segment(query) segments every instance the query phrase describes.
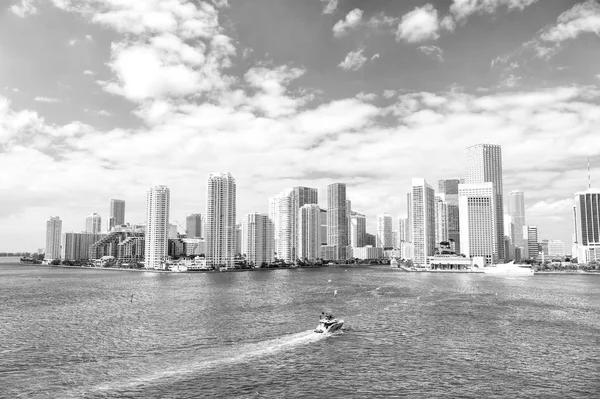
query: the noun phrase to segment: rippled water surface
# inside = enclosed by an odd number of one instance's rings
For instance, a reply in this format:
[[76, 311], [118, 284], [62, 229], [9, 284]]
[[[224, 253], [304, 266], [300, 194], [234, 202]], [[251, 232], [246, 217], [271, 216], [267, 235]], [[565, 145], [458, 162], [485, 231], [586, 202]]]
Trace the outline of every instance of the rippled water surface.
[[[600, 276], [553, 275], [516, 278], [493, 277], [476, 274], [412, 274], [386, 268], [336, 267], [230, 273], [176, 274], [70, 269], [0, 263], [0, 396], [10, 398], [87, 398], [304, 397], [492, 397], [598, 397], [600, 382]], [[346, 320], [343, 334], [327, 336], [312, 332], [321, 311], [329, 311]]]

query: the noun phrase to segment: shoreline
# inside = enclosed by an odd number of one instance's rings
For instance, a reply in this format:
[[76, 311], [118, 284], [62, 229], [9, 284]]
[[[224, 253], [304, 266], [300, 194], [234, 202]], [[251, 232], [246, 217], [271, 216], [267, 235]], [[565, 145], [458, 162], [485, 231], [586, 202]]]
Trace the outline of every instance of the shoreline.
[[327, 265], [318, 266], [298, 267], [292, 268], [288, 267], [284, 268], [266, 268], [244, 269], [213, 270], [211, 270], [176, 271], [153, 269], [146, 269], [144, 268], [138, 269], [109, 267], [83, 266], [55, 265], [25, 264], [21, 263], [20, 266], [36, 266], [58, 268], [83, 269], [115, 271], [149, 272], [154, 273], [171, 273], [175, 274], [184, 273], [190, 274], [199, 273], [212, 273], [235, 272], [269, 271], [280, 270], [306, 269], [321, 268], [329, 266]]

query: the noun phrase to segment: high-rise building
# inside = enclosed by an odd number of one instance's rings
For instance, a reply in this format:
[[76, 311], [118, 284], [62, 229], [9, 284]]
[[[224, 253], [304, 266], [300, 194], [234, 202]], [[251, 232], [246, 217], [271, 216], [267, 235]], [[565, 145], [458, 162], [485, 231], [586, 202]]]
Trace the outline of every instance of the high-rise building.
[[548, 243], [548, 256], [551, 257], [564, 257], [565, 255], [565, 245], [563, 241], [559, 240], [549, 240]]
[[244, 254], [242, 240], [243, 242], [243, 228], [242, 223], [237, 223], [235, 229], [235, 255], [239, 255]]
[[399, 218], [398, 221], [399, 241], [409, 242], [409, 238], [408, 240], [409, 234], [410, 226], [408, 222], [410, 220], [409, 219], [405, 217], [403, 218]]
[[217, 173], [209, 175], [207, 182], [206, 234], [207, 264], [211, 266], [218, 266], [223, 265], [229, 268], [234, 266], [234, 261], [236, 246], [236, 185], [235, 180], [230, 173]]
[[320, 212], [320, 220], [321, 226], [320, 235], [321, 245], [327, 245], [327, 210], [325, 209], [321, 209]]
[[61, 255], [61, 242], [62, 222], [59, 217], [51, 217], [46, 224], [46, 238], [45, 259], [52, 260], [56, 259], [60, 259]]
[[494, 238], [496, 243], [494, 256], [500, 261], [505, 260], [504, 247], [504, 224], [503, 217], [504, 213], [503, 202], [502, 154], [500, 145], [486, 144], [478, 144], [467, 148], [467, 156], [465, 184], [493, 183], [494, 201], [494, 212], [496, 225]]
[[116, 226], [125, 225], [125, 201], [118, 199], [111, 199], [109, 213], [109, 220], [108, 231], [110, 231]]
[[168, 255], [168, 239], [170, 227], [169, 221], [170, 203], [170, 192], [169, 188], [163, 185], [158, 185], [147, 190], [146, 211], [146, 222], [145, 245], [144, 256], [145, 254], [145, 268], [152, 269], [161, 268], [164, 260]]
[[[515, 231], [515, 227], [513, 222], [512, 217], [505, 213], [504, 218], [504, 223], [505, 245], [505, 260], [510, 261], [515, 259], [515, 247], [514, 243]], [[521, 235], [520, 233], [516, 235]]]
[[186, 216], [186, 238], [203, 238], [202, 223], [202, 216], [200, 213], [197, 213]]
[[366, 222], [366, 216], [362, 214], [356, 212], [352, 212], [351, 221], [351, 232], [350, 234], [351, 238], [350, 243], [350, 247], [357, 248], [365, 246]]
[[364, 246], [370, 246], [375, 247], [376, 242], [376, 238], [374, 234], [366, 233], [365, 234]]
[[320, 257], [321, 241], [320, 235], [321, 233], [321, 214], [319, 205], [315, 204], [305, 204], [299, 209], [298, 220], [298, 259], [313, 261]]
[[349, 246], [351, 242], [351, 219], [352, 213], [351, 206], [351, 202], [350, 200], [346, 200], [346, 218], [348, 222], [347, 231], [348, 235], [348, 239], [347, 240]]
[[439, 193], [444, 195], [444, 202], [446, 203], [447, 211], [447, 220], [448, 240], [453, 241], [456, 253], [461, 253], [460, 246], [460, 220], [458, 194], [458, 185], [462, 182], [458, 179], [438, 180]]
[[262, 266], [273, 261], [274, 249], [273, 250], [274, 238], [273, 224], [268, 215], [255, 213], [245, 214], [242, 224], [241, 253], [246, 254], [246, 260], [256, 267]]
[[297, 251], [298, 245], [298, 214], [300, 207], [309, 204], [318, 204], [318, 190], [314, 188], [304, 187], [298, 186], [284, 190], [274, 197], [270, 198], [269, 203], [269, 216], [273, 222], [275, 230], [275, 241], [277, 257], [289, 263], [294, 263], [298, 257]]
[[600, 189], [590, 188], [583, 192], [576, 192], [574, 198], [575, 205], [574, 212], [574, 217], [575, 237], [574, 250], [577, 250], [572, 255], [577, 257], [579, 263], [587, 263], [593, 261], [600, 261]]
[[536, 226], [529, 226], [527, 225], [522, 227], [525, 250], [525, 256], [529, 259], [534, 260], [538, 259], [539, 252], [538, 233]]
[[497, 225], [495, 217], [496, 201], [496, 197], [493, 183], [489, 182], [487, 183], [471, 184], [459, 184], [460, 232], [461, 252], [468, 257], [484, 257], [487, 264], [494, 263], [497, 259], [497, 248], [496, 231]]
[[88, 260], [89, 258], [90, 247], [96, 242], [107, 236], [105, 234], [95, 233], [76, 233], [70, 232], [64, 234], [63, 237], [62, 259], [75, 261], [80, 260]]
[[92, 213], [86, 218], [85, 231], [85, 232], [92, 233], [99, 233], [102, 231], [101, 222], [102, 222], [101, 217], [98, 213]]
[[346, 184], [342, 183], [334, 183], [327, 186], [327, 213], [328, 221], [327, 244], [330, 246], [335, 246], [335, 260], [343, 260], [347, 259], [348, 236], [348, 224], [346, 206]]
[[519, 190], [513, 190], [508, 195], [508, 216], [510, 216], [513, 227], [513, 232], [518, 232], [509, 236], [515, 246], [523, 246], [523, 236], [521, 233], [526, 224], [525, 213], [525, 208], [524, 193]]
[[377, 237], [376, 235], [377, 243], [377, 247], [386, 248], [393, 248], [392, 225], [392, 216], [386, 213], [377, 215]]
[[448, 206], [445, 200], [445, 194], [440, 194], [435, 196], [435, 218], [436, 222], [435, 233], [435, 242], [437, 247], [441, 242], [447, 242], [449, 238], [448, 229]]
[[435, 194], [433, 188], [422, 178], [412, 178], [411, 207], [411, 226], [413, 250], [413, 263], [420, 265], [426, 265], [428, 256], [433, 256], [435, 253], [435, 213], [434, 198]]

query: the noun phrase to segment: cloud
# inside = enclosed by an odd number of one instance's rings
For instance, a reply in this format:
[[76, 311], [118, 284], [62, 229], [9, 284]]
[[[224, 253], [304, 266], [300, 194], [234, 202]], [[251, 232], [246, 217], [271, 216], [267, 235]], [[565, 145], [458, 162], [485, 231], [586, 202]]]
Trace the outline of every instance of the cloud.
[[45, 97], [41, 96], [38, 96], [33, 99], [38, 102], [53, 103], [59, 103], [62, 101], [56, 98]]
[[580, 35], [586, 33], [594, 33], [600, 37], [600, 4], [594, 0], [589, 0], [582, 3], [577, 4], [570, 9], [560, 14], [557, 20], [557, 24], [545, 29], [540, 36], [540, 39], [547, 42], [557, 43], [576, 38]]
[[323, 14], [330, 14], [334, 13], [338, 6], [338, 0], [321, 0], [321, 2], [326, 3], [326, 4], [323, 10]]
[[418, 50], [431, 57], [439, 61], [440, 62], [444, 62], [443, 54], [443, 50], [440, 47], [432, 45], [423, 45], [418, 47]]
[[398, 27], [396, 38], [397, 41], [403, 40], [410, 43], [423, 41], [431, 39], [436, 40], [439, 36], [438, 31], [439, 27], [437, 10], [431, 4], [427, 4], [422, 7], [417, 7], [412, 11], [404, 15]]
[[377, 54], [374, 54], [371, 58], [372, 61], [376, 59], [380, 58], [380, 54], [379, 53], [375, 53]]
[[450, 7], [450, 11], [458, 21], [463, 20], [474, 14], [491, 14], [496, 12], [499, 7], [506, 6], [510, 10], [518, 9], [522, 11], [525, 8], [537, 2], [539, 0], [454, 0]]
[[502, 79], [498, 85], [499, 88], [514, 88], [519, 86], [519, 82], [521, 81], [521, 77], [517, 76], [513, 74], [511, 74], [506, 77]]
[[370, 93], [360, 92], [355, 97], [360, 100], [364, 102], [370, 102], [374, 101], [377, 97], [378, 96], [374, 93]]
[[99, 116], [108, 117], [112, 116], [112, 113], [109, 112], [105, 110], [99, 110], [96, 114]]
[[361, 22], [363, 11], [357, 8], [351, 11], [346, 15], [345, 19], [340, 20], [334, 25], [332, 29], [335, 37], [340, 37], [344, 35], [349, 31], [357, 27]]
[[38, 13], [38, 11], [34, 4], [36, 0], [21, 0], [21, 2], [10, 7], [11, 12], [18, 16], [22, 18]]
[[382, 13], [373, 16], [368, 20], [366, 24], [371, 28], [387, 28], [393, 26], [398, 20], [398, 18], [390, 17]]
[[394, 97], [397, 93], [397, 91], [388, 89], [386, 90], [384, 90], [383, 95], [384, 97], [389, 99], [390, 98]]
[[359, 69], [364, 65], [367, 60], [367, 58], [363, 55], [364, 47], [363, 47], [353, 51], [349, 52], [346, 56], [344, 60], [338, 66], [346, 70], [351, 70], [355, 71]]
[[95, 73], [93, 71], [89, 70], [85, 70], [84, 69], [83, 74], [89, 76], [93, 76]]

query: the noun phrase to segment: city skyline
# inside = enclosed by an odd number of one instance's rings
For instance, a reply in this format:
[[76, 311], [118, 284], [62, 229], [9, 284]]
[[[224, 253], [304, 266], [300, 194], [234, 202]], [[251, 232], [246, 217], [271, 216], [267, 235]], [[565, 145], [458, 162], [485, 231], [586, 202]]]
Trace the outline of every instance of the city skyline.
[[[106, 206], [112, 197], [127, 202], [126, 220], [132, 224], [145, 222], [145, 189], [161, 183], [171, 188], [172, 220], [184, 223], [186, 215], [205, 212], [206, 196], [202, 182], [212, 170], [229, 171], [238, 181], [238, 215], [268, 212], [267, 198], [289, 186], [318, 187], [320, 208], [326, 208], [327, 184], [345, 182], [352, 208], [366, 215], [368, 233], [375, 233], [377, 214], [388, 213], [395, 219], [406, 215], [406, 197], [413, 177], [423, 177], [434, 187], [439, 180], [464, 178], [464, 148], [484, 142], [503, 146], [503, 192], [524, 191], [527, 223], [538, 228], [539, 239], [559, 239], [571, 243], [573, 193], [587, 189], [587, 156], [591, 161], [592, 188], [600, 178], [600, 149], [595, 128], [600, 122], [600, 54], [595, 47], [600, 9], [596, 1], [491, 1], [469, 7], [460, 1], [353, 2], [312, 2], [255, 0], [251, 6], [239, 0], [190, 3], [184, 13], [178, 1], [164, 4], [81, 0], [81, 8], [71, 1], [12, 0], [0, 7], [0, 148], [0, 167], [11, 172], [0, 175], [0, 251], [32, 251], [45, 245], [44, 219], [59, 214], [65, 231], [79, 231], [86, 216], [98, 212], [105, 228], [110, 219]], [[142, 8], [166, 24], [138, 15]], [[264, 26], [255, 23], [259, 15], [270, 15]]]

